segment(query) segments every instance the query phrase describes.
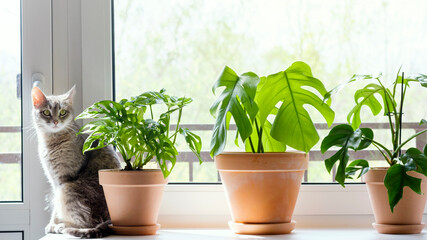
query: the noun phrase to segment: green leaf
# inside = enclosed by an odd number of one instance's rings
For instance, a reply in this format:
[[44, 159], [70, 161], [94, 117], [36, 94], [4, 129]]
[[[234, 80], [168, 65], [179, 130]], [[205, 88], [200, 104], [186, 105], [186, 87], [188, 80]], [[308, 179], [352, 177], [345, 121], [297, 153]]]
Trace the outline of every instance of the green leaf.
[[396, 104], [395, 101], [391, 97], [391, 92], [386, 88], [382, 86], [377, 84], [372, 83], [367, 85], [362, 89], [357, 90], [355, 93], [354, 98], [356, 105], [349, 113], [347, 117], [348, 123], [352, 125], [353, 129], [357, 129], [361, 123], [360, 113], [363, 106], [368, 106], [374, 116], [378, 115], [382, 109], [382, 104], [378, 100], [375, 95], [378, 95], [382, 97], [383, 103], [384, 106], [388, 105], [389, 108], [384, 108], [384, 116], [390, 112], [386, 110], [389, 109], [391, 112]]
[[421, 179], [420, 179], [407, 175], [406, 172], [411, 169], [399, 164], [395, 164], [389, 168], [385, 177], [384, 182], [385, 186], [388, 191], [388, 196], [391, 212], [393, 212], [395, 206], [399, 202], [403, 195], [403, 190], [405, 186], [409, 187], [415, 192], [422, 195], [420, 184], [421, 186]]
[[[401, 161], [405, 164], [413, 162], [413, 166], [411, 170], [415, 170], [420, 173], [425, 174], [423, 175], [427, 176], [427, 157], [424, 153], [419, 150], [415, 148], [409, 148], [401, 157]], [[424, 149], [425, 152], [427, 149], [425, 148]]]
[[427, 120], [423, 119], [420, 121], [420, 125], [427, 124]]
[[[165, 177], [169, 175], [175, 165], [178, 152], [170, 138], [169, 133], [171, 114], [177, 111], [181, 118], [183, 107], [191, 102], [192, 98], [169, 96], [163, 88], [160, 92], [149, 91], [130, 99], [122, 99], [119, 103], [107, 100], [98, 102], [89, 107], [78, 116], [77, 119], [88, 118], [96, 118], [82, 127], [78, 134], [88, 133], [90, 135], [86, 139], [82, 151], [84, 152], [101, 148], [111, 144], [115, 146], [122, 155], [126, 164], [126, 170], [137, 169], [142, 169], [151, 160], [155, 157]], [[200, 159], [201, 142], [200, 137], [188, 131], [184, 131], [185, 137], [190, 147]], [[154, 104], [164, 104], [167, 108], [166, 112], [160, 114], [157, 120], [148, 118], [144, 120], [144, 115], [148, 108], [150, 108], [150, 114]], [[131, 159], [135, 159], [132, 165]]]
[[219, 97], [214, 102], [210, 109], [211, 114], [215, 116], [216, 113], [216, 120], [211, 141], [210, 153], [212, 157], [217, 155], [222, 152], [225, 146], [227, 136], [227, 132], [230, 120], [232, 115], [236, 125], [240, 136], [243, 142], [252, 134], [252, 128], [251, 119], [254, 119], [258, 111], [258, 107], [254, 101], [257, 85], [260, 81], [258, 76], [252, 72], [245, 73], [239, 76], [230, 68], [226, 66], [216, 82], [215, 83], [212, 89], [215, 93], [215, 89], [219, 87], [225, 87], [225, 88]]
[[[417, 74], [413, 75], [410, 75], [406, 77], [405, 76], [404, 83], [405, 85], [409, 86], [409, 83], [412, 82], [418, 82], [423, 87], [427, 87], [427, 75], [421, 74]], [[402, 83], [402, 76], [398, 76], [396, 80], [397, 83]]]
[[324, 95], [324, 102], [328, 102], [326, 101], [330, 100], [331, 96], [337, 93], [343, 89], [344, 87], [350, 83], [359, 81], [364, 80], [374, 79], [378, 79], [381, 75], [365, 75], [355, 74], [346, 82], [340, 84], [328, 92]]
[[123, 118], [127, 118], [127, 114], [125, 108], [120, 104], [113, 101], [108, 100], [104, 100], [96, 103], [89, 107], [76, 117], [76, 119], [98, 118], [108, 118], [114, 121], [118, 121], [119, 122], [123, 120]]
[[199, 162], [201, 165], [203, 161], [200, 154], [201, 154], [201, 150], [202, 146], [201, 138], [197, 135], [193, 133], [189, 130], [186, 128], [180, 128], [179, 131], [179, 133], [183, 135], [188, 145], [192, 152], [196, 155], [199, 160]]
[[[321, 146], [321, 152], [324, 153], [333, 146], [340, 147], [340, 148], [334, 155], [329, 158], [325, 160], [325, 165], [329, 173], [337, 161], [339, 161], [339, 165], [337, 169], [335, 180], [343, 186], [345, 181], [347, 164], [349, 159], [348, 149], [350, 148], [354, 150], [360, 150], [369, 146], [370, 142], [366, 141], [361, 137], [373, 138], [373, 134], [372, 130], [362, 129], [358, 129], [354, 130], [350, 125], [345, 124], [341, 124], [334, 127], [329, 133], [323, 140]], [[364, 137], [364, 133], [368, 135]]]
[[[178, 154], [178, 152], [169, 138], [164, 135], [159, 135], [157, 141], [151, 141], [151, 142], [155, 147], [155, 153], [157, 161], [163, 173], [165, 179], [166, 178], [170, 175], [170, 174], [174, 167], [176, 163], [176, 157]], [[171, 162], [171, 167], [169, 168], [167, 164], [167, 162]]]
[[346, 178], [353, 179], [353, 176], [357, 173], [355, 172], [360, 171], [359, 175], [355, 178], [360, 178], [362, 175], [366, 174], [369, 170], [369, 165], [368, 161], [361, 159], [353, 161], [346, 167], [345, 171], [346, 177]]
[[275, 139], [295, 149], [307, 152], [318, 142], [319, 136], [309, 114], [303, 106], [307, 104], [312, 106], [320, 112], [326, 120], [329, 126], [332, 124], [335, 115], [331, 108], [314, 92], [317, 92], [323, 98], [327, 92], [322, 82], [312, 76], [311, 70], [309, 66], [302, 62], [295, 62], [286, 70], [261, 79], [260, 88], [256, 101], [260, 108], [259, 118], [262, 126], [264, 125], [269, 115], [274, 111], [277, 104], [282, 103], [274, 120], [270, 134]]

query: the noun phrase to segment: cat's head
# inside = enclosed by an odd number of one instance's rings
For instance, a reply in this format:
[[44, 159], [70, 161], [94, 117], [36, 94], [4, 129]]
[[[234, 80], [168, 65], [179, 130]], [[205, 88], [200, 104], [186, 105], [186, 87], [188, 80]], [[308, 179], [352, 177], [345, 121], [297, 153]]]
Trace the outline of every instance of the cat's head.
[[56, 133], [68, 128], [74, 120], [73, 108], [72, 107], [75, 90], [75, 86], [66, 93], [62, 95], [52, 96], [46, 96], [38, 87], [34, 87], [31, 92], [33, 105], [33, 116], [34, 122], [37, 128], [45, 132], [52, 133]]

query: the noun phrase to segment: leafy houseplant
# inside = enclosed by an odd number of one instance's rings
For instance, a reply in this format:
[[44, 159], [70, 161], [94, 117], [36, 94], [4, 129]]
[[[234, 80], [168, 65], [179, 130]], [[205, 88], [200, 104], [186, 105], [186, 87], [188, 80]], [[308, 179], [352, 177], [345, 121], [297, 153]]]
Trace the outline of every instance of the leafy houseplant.
[[[100, 183], [103, 187], [112, 222], [112, 228], [116, 233], [128, 235], [155, 234], [160, 225], [156, 223], [164, 186], [167, 182], [167, 178], [175, 165], [178, 152], [176, 148], [176, 140], [178, 135], [182, 135], [190, 148], [201, 162], [201, 138], [186, 128], [179, 127], [183, 112], [183, 108], [192, 102], [192, 98], [168, 96], [163, 88], [160, 92], [149, 91], [130, 99], [124, 99], [119, 102], [106, 100], [95, 103], [82, 112], [76, 119], [95, 119], [83, 126], [78, 134], [89, 133], [83, 147], [83, 152], [101, 148], [110, 144], [116, 147], [121, 154], [125, 164], [124, 171], [118, 170], [99, 170]], [[155, 159], [161, 169], [144, 169], [145, 164]], [[156, 118], [152, 107], [164, 105], [165, 111]], [[175, 131], [171, 131], [171, 114], [178, 114]]]
[[[422, 194], [421, 183], [427, 174], [427, 146], [423, 152], [415, 148], [409, 148], [404, 154], [401, 149], [411, 140], [424, 133], [427, 129], [418, 132], [402, 142], [402, 130], [403, 108], [407, 89], [411, 82], [419, 82], [423, 87], [427, 87], [427, 76], [422, 74], [406, 78], [398, 73], [396, 79], [390, 87], [386, 87], [381, 80], [381, 76], [363, 75], [354, 75], [348, 82], [337, 87], [327, 94], [327, 97], [341, 88], [348, 83], [363, 80], [371, 80], [375, 81], [356, 91], [354, 97], [356, 104], [347, 116], [348, 124], [336, 125], [323, 140], [321, 146], [322, 154], [334, 146], [339, 147], [339, 151], [324, 161], [326, 168], [330, 172], [334, 165], [339, 162], [335, 178], [343, 187], [346, 179], [358, 178], [365, 174], [365, 180], [368, 184], [368, 189], [375, 170], [384, 175], [380, 177], [383, 181], [387, 192], [388, 200], [384, 199], [383, 205], [389, 205], [388, 213], [390, 217], [394, 214], [396, 219], [401, 218], [400, 212], [409, 212], [407, 208], [400, 210], [396, 213], [395, 207], [405, 194], [404, 187], [407, 186], [418, 194]], [[361, 121], [360, 114], [363, 106], [369, 107], [373, 115], [377, 116], [382, 110], [389, 123], [392, 149], [387, 148], [384, 144], [375, 140], [373, 131], [369, 128], [359, 128]], [[361, 159], [356, 160], [349, 163], [349, 149], [356, 151], [364, 149], [370, 146], [376, 147], [389, 165], [389, 169], [378, 169], [370, 168], [368, 161]], [[421, 216], [425, 205], [422, 205]], [[376, 229], [381, 232], [377, 224]], [[379, 218], [376, 213], [377, 223]], [[426, 122], [422, 119], [421, 124]], [[380, 102], [377, 97], [381, 98]]]
[[[309, 114], [303, 106], [309, 104], [318, 110], [326, 120], [329, 125], [333, 122], [335, 112], [318, 95], [323, 97], [328, 93], [321, 81], [313, 77], [310, 67], [306, 63], [296, 62], [284, 71], [260, 78], [254, 72], [248, 72], [239, 76], [230, 68], [226, 66], [213, 87], [213, 92], [220, 87], [225, 87], [221, 94], [212, 105], [210, 111], [216, 119], [211, 142], [210, 155], [214, 157], [217, 168], [220, 172], [232, 211], [233, 221], [228, 224], [237, 233], [254, 233], [258, 234], [289, 233], [295, 227], [291, 219], [303, 174], [308, 164], [308, 151], [319, 141], [319, 136]], [[223, 153], [225, 146], [231, 118], [233, 118], [237, 128], [236, 140], [237, 145], [239, 138], [244, 142], [247, 153]], [[287, 146], [304, 152], [285, 153]], [[285, 202], [290, 204], [277, 212], [278, 207]], [[258, 231], [254, 224], [260, 227], [264, 227], [264, 231]], [[291, 180], [287, 182], [283, 182], [284, 177]], [[275, 197], [267, 197], [276, 192]]]
[[[192, 102], [192, 99], [183, 97], [179, 98], [165, 94], [164, 88], [159, 92], [149, 91], [128, 100], [124, 99], [119, 102], [106, 100], [98, 102], [89, 107], [79, 115], [75, 119], [87, 119], [94, 118], [95, 120], [88, 123], [81, 128], [79, 134], [86, 133], [90, 134], [86, 140], [83, 147], [83, 153], [92, 150], [102, 148], [110, 144], [116, 147], [121, 154], [126, 165], [124, 170], [142, 170], [145, 165], [156, 157], [156, 160], [160, 167], [166, 179], [175, 165], [178, 152], [175, 146], [178, 133], [183, 135], [189, 147], [202, 163], [200, 154], [201, 148], [201, 138], [186, 128], [180, 128], [179, 125], [181, 120], [183, 108], [188, 104]], [[164, 104], [167, 110], [159, 116], [158, 120], [154, 120], [153, 105]], [[172, 133], [170, 130], [171, 114], [178, 112], [176, 130]], [[151, 118], [144, 118], [148, 111]], [[168, 169], [167, 161], [173, 165]], [[133, 163], [130, 161], [134, 158]]]

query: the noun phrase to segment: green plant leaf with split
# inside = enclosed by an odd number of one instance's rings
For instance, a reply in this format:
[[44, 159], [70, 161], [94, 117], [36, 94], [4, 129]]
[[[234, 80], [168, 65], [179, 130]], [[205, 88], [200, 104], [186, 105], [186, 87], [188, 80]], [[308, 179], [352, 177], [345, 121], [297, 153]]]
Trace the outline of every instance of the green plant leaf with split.
[[422, 180], [408, 175], [405, 172], [414, 170], [415, 166], [414, 161], [409, 161], [404, 165], [396, 164], [390, 167], [388, 170], [384, 180], [385, 187], [387, 188], [388, 194], [389, 204], [392, 213], [395, 206], [399, 202], [403, 195], [403, 190], [405, 186], [410, 187], [415, 193], [422, 194], [420, 185]]
[[[295, 62], [289, 68], [284, 71], [262, 78], [259, 86], [260, 90], [257, 94], [257, 102], [260, 106], [259, 120], [262, 127], [266, 122], [267, 118], [275, 108], [278, 103], [282, 103], [281, 104], [272, 124], [270, 135], [275, 139], [295, 149], [307, 152], [318, 142], [319, 136], [312, 120], [309, 114], [304, 107], [304, 105], [311, 105], [320, 112], [330, 127], [332, 123], [335, 115], [331, 108], [322, 99], [327, 92], [322, 82], [312, 76], [311, 68], [303, 62]], [[317, 95], [318, 93], [322, 98]]]
[[[382, 109], [384, 105], [389, 107], [384, 107], [384, 115], [388, 114], [396, 105], [395, 101], [391, 97], [391, 92], [386, 88], [382, 86], [377, 84], [372, 83], [367, 85], [362, 89], [357, 90], [354, 96], [354, 98], [356, 105], [348, 114], [347, 119], [348, 123], [354, 128], [352, 129], [356, 129], [361, 125], [361, 120], [360, 113], [363, 106], [368, 106], [374, 116], [378, 115]], [[381, 96], [383, 102], [383, 106], [378, 100], [375, 95]]]
[[359, 175], [355, 179], [359, 178], [365, 174], [369, 171], [369, 165], [368, 161], [361, 159], [357, 160], [352, 161], [346, 168], [345, 171], [346, 178], [350, 179], [354, 179], [353, 178], [358, 171], [360, 171]]
[[373, 133], [371, 129], [367, 128], [358, 129], [354, 130], [350, 125], [345, 124], [341, 124], [334, 127], [324, 139], [321, 145], [321, 152], [324, 153], [333, 146], [340, 147], [340, 149], [332, 156], [325, 160], [325, 165], [329, 173], [337, 161], [339, 163], [336, 175], [335, 180], [339, 183], [344, 187], [344, 184], [346, 176], [346, 171], [349, 158], [349, 154], [348, 153], [349, 149], [358, 150], [364, 149], [370, 145], [370, 141], [366, 139], [373, 139]]
[[217, 155], [222, 152], [225, 146], [230, 119], [233, 117], [241, 138], [243, 142], [252, 134], [252, 126], [251, 122], [255, 117], [258, 111], [258, 107], [254, 100], [257, 86], [260, 80], [258, 76], [251, 72], [245, 73], [239, 76], [230, 68], [226, 66], [215, 83], [212, 89], [215, 93], [215, 89], [219, 87], [226, 87], [221, 94], [215, 101], [210, 109], [211, 114], [217, 118], [214, 126], [210, 149], [210, 153], [212, 157]]
[[410, 148], [401, 156], [401, 160], [403, 164], [413, 163], [415, 164], [413, 168], [418, 172], [423, 174], [423, 175], [427, 176], [427, 157], [425, 153], [427, 149], [425, 147], [424, 149], [424, 153], [419, 150], [415, 148]]
[[193, 133], [189, 130], [186, 128], [180, 128], [179, 131], [179, 133], [183, 135], [191, 151], [196, 155], [199, 160], [200, 164], [202, 163], [201, 152], [202, 145], [201, 138], [197, 135]]

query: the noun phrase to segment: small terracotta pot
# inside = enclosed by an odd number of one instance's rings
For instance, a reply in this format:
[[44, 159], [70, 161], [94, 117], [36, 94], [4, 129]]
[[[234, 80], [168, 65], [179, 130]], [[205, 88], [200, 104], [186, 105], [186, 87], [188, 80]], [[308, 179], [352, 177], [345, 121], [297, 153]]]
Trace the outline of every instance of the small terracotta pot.
[[384, 184], [384, 179], [388, 168], [372, 168], [363, 176], [363, 181], [366, 182], [367, 187], [376, 222], [372, 224], [379, 233], [392, 234], [411, 234], [420, 233], [424, 227], [425, 224], [421, 223], [424, 210], [427, 198], [427, 178], [421, 174], [416, 172], [407, 172], [408, 175], [422, 179], [421, 189], [424, 194], [420, 195], [414, 192], [408, 187], [404, 187], [403, 196], [402, 198], [395, 207], [393, 213], [391, 212], [388, 200], [387, 190]]
[[112, 223], [110, 226], [117, 234], [126, 235], [151, 235], [156, 233], [160, 226], [157, 222], [158, 213], [163, 193], [164, 187], [167, 183], [167, 179], [164, 179], [162, 172], [158, 169], [149, 169], [151, 170], [133, 171], [111, 170], [99, 170], [99, 181], [103, 188], [108, 208]]
[[244, 234], [278, 234], [289, 233], [295, 228], [295, 223], [292, 219], [292, 215], [294, 210], [304, 172], [308, 166], [308, 155], [304, 153], [288, 152], [284, 153], [264, 153], [260, 154], [246, 153], [224, 153], [215, 157], [216, 166], [219, 171], [227, 197], [228, 203], [231, 209], [232, 221], [228, 224], [234, 232]]

